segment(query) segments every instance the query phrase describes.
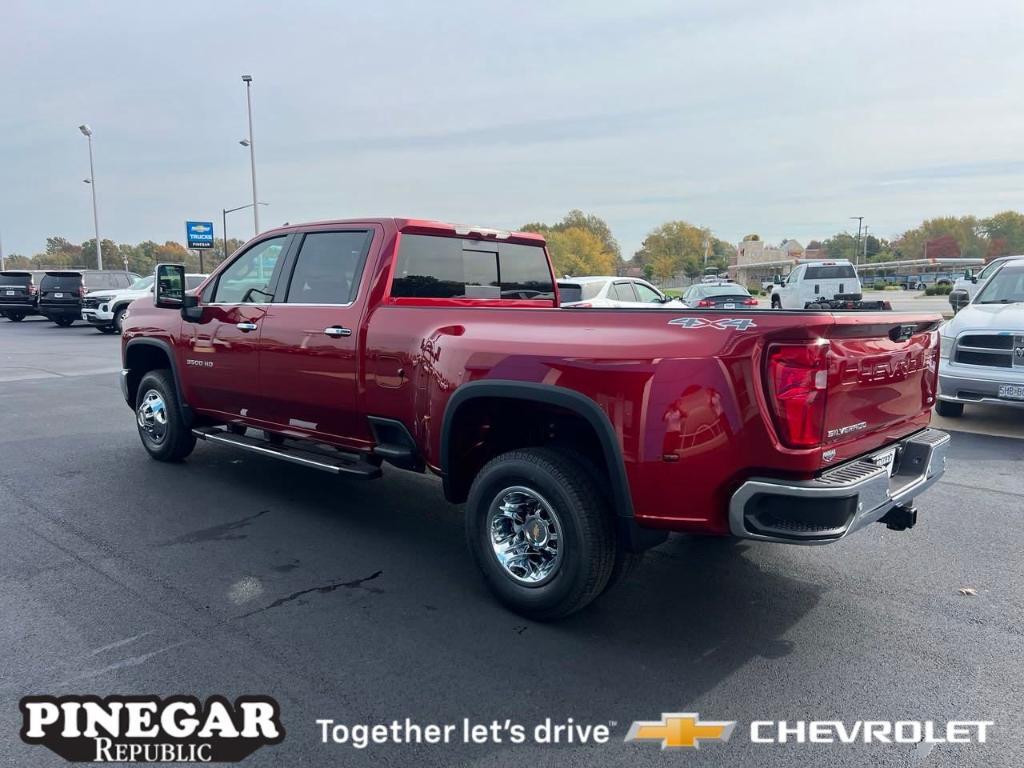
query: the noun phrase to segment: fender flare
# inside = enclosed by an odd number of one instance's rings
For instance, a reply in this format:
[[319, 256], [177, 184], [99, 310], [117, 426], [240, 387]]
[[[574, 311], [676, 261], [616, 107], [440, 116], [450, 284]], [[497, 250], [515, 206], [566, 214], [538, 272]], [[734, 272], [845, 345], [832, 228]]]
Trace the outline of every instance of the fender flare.
[[453, 492], [448, 469], [451, 464], [451, 434], [456, 414], [461, 406], [473, 400], [486, 397], [532, 401], [563, 408], [585, 419], [593, 429], [598, 438], [608, 471], [617, 517], [632, 521], [634, 511], [620, 446], [607, 414], [590, 398], [578, 392], [553, 385], [503, 380], [479, 380], [459, 386], [450, 397], [445, 410], [442, 424], [440, 454], [440, 465], [446, 498], [452, 499]]
[[[191, 408], [184, 399], [177, 363], [172, 347], [168, 342], [161, 339], [147, 338], [136, 338], [128, 341], [125, 347], [125, 370], [129, 370], [127, 366], [128, 354], [133, 347], [148, 346], [157, 348], [162, 351], [168, 360], [175, 386], [175, 398], [180, 412], [186, 425], [191, 426], [194, 421], [194, 415]], [[128, 403], [134, 410], [135, 403]]]

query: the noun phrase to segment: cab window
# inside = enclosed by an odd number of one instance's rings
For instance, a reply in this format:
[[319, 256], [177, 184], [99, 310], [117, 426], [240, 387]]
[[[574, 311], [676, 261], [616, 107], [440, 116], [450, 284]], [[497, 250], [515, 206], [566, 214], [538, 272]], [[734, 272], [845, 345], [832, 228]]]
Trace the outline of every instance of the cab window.
[[543, 247], [495, 241], [412, 234], [402, 234], [391, 290], [391, 297], [406, 298], [512, 299], [553, 298], [554, 284]]
[[218, 279], [212, 302], [224, 304], [251, 303], [269, 303], [274, 297], [269, 291], [270, 283], [287, 238], [282, 236], [264, 241], [254, 246], [240, 256], [222, 272]]
[[365, 231], [319, 232], [305, 235], [293, 271], [285, 301], [289, 303], [310, 304], [349, 304], [354, 298], [372, 236], [371, 232]]

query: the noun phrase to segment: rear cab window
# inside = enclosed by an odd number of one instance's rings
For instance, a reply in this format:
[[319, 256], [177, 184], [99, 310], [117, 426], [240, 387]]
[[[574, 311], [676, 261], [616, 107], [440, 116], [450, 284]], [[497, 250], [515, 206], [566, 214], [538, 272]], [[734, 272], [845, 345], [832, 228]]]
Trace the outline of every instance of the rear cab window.
[[439, 300], [453, 300], [463, 303], [481, 302], [491, 304], [518, 301], [530, 301], [542, 306], [550, 306], [554, 296], [554, 283], [543, 247], [503, 241], [417, 234], [401, 234], [390, 292], [392, 300], [405, 304], [435, 303]]
[[849, 278], [856, 278], [856, 273], [852, 265], [809, 266], [806, 269], [805, 278], [809, 280], [844, 279]]

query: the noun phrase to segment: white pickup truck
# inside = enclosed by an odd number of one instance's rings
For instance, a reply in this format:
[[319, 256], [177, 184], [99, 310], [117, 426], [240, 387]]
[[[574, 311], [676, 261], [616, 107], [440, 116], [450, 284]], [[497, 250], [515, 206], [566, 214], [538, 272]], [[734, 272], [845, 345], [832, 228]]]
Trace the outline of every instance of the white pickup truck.
[[785, 279], [781, 285], [774, 286], [771, 297], [772, 309], [889, 309], [888, 302], [864, 302], [861, 284], [854, 265], [847, 260], [829, 260], [825, 261], [808, 261], [798, 264]]

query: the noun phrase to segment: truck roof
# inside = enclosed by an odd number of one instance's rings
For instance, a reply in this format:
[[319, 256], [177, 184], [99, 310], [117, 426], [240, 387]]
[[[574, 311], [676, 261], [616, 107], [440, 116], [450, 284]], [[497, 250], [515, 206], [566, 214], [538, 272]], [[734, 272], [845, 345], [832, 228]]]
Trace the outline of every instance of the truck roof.
[[311, 227], [338, 226], [378, 224], [387, 227], [392, 226], [400, 232], [454, 236], [474, 237], [485, 239], [505, 240], [542, 246], [546, 243], [543, 235], [536, 233], [505, 230], [426, 219], [395, 217], [367, 217], [360, 218], [323, 220], [284, 225], [264, 233], [273, 232], [281, 234]]

